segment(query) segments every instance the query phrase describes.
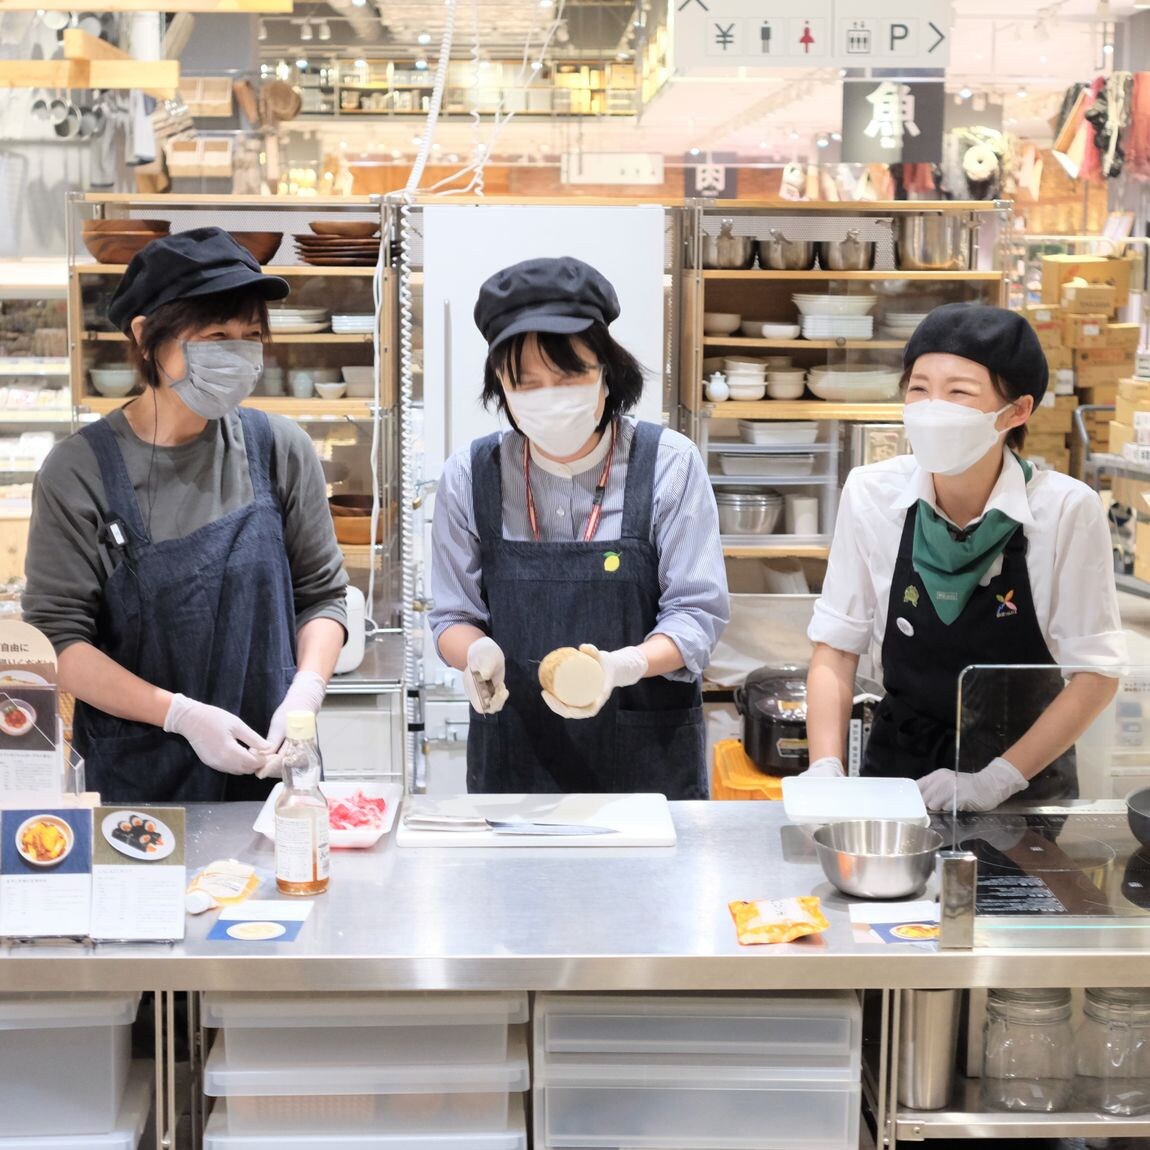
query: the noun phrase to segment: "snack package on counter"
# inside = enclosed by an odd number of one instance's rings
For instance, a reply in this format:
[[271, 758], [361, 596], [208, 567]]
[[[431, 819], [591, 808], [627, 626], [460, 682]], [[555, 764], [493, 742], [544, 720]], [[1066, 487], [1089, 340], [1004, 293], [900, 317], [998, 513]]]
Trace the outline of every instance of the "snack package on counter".
[[792, 898], [729, 902], [729, 909], [735, 924], [739, 943], [745, 945], [789, 942], [799, 938], [820, 933], [830, 926], [822, 912], [820, 900], [817, 896], [800, 896]]
[[218, 860], [208, 864], [194, 875], [186, 890], [185, 905], [188, 913], [197, 914], [225, 905], [233, 905], [244, 901], [259, 889], [263, 881], [261, 874], [254, 866], [232, 860]]

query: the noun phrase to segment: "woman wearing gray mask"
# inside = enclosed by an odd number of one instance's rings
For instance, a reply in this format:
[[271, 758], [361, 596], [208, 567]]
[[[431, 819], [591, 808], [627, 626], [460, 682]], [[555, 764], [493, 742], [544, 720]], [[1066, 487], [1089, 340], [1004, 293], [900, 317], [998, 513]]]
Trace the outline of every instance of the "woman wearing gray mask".
[[264, 753], [280, 746], [288, 711], [318, 709], [345, 635], [344, 572], [327, 509], [324, 479], [310, 438], [293, 421], [240, 407], [259, 379], [268, 326], [266, 301], [288, 295], [287, 281], [263, 274], [250, 254], [219, 228], [199, 228], [154, 241], [135, 256], [109, 304], [108, 318], [127, 336], [144, 394], [55, 447], [36, 478], [26, 571], [25, 618], [48, 635], [58, 652], [60, 688], [77, 696], [73, 741], [86, 759], [88, 784], [108, 802], [209, 801], [263, 797], [272, 784], [257, 777]]

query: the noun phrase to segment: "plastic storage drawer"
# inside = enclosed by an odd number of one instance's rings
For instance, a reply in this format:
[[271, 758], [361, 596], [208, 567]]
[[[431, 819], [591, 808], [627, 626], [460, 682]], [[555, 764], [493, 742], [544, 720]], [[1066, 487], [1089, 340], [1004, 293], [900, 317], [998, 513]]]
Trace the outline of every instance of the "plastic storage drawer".
[[0, 1150], [135, 1150], [142, 1137], [151, 1105], [154, 1068], [151, 1062], [138, 1062], [131, 1067], [129, 1079], [117, 1117], [110, 1132], [90, 1135], [52, 1135], [0, 1137]]
[[840, 1070], [844, 1076], [858, 1077], [861, 1069], [861, 1012], [857, 997], [847, 991], [816, 995], [791, 995], [712, 997], [668, 997], [644, 996], [599, 997], [538, 995], [535, 1006], [536, 1064], [553, 1054], [694, 1054], [704, 1056], [738, 1056], [744, 1064], [784, 1068], [799, 1065], [818, 1070]]
[[798, 1075], [788, 1080], [761, 1069], [731, 1066], [631, 1067], [603, 1066], [585, 1068], [566, 1082], [554, 1076], [535, 1091], [536, 1147], [549, 1149], [606, 1147], [651, 1148], [705, 1147], [716, 1150], [857, 1150], [861, 1102], [860, 1083]]
[[217, 1041], [204, 1070], [204, 1093], [228, 1099], [220, 1120], [227, 1134], [347, 1134], [351, 1133], [412, 1134], [460, 1131], [501, 1131], [507, 1127], [510, 1095], [528, 1089], [529, 1075], [525, 1038], [520, 1027], [514, 1030], [507, 1059], [500, 1063], [442, 1063], [435, 1065], [320, 1066], [301, 1062], [288, 1067], [236, 1068], [228, 1061], [226, 1040]]
[[139, 1002], [139, 994], [64, 994], [0, 995], [0, 1128], [5, 1136], [107, 1134], [115, 1129], [130, 1067], [130, 1030]]
[[507, 1126], [502, 1130], [481, 1131], [471, 1130], [426, 1134], [388, 1134], [376, 1132], [338, 1135], [324, 1134], [254, 1134], [240, 1135], [228, 1133], [227, 1102], [221, 1099], [209, 1120], [204, 1135], [203, 1150], [528, 1150], [522, 1098], [515, 1094], [511, 1099]]
[[301, 1062], [311, 1065], [342, 1066], [358, 1064], [497, 1062], [507, 1058], [509, 1024], [526, 1022], [529, 1014], [525, 993], [433, 995], [325, 994], [317, 996], [291, 995], [207, 994], [203, 995], [203, 1025], [224, 1030], [230, 1068], [288, 1066]]

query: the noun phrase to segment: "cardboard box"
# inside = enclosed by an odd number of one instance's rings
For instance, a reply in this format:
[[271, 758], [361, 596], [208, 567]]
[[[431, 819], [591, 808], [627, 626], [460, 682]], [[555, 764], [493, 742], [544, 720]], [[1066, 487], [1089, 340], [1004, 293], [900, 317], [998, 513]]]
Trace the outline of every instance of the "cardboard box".
[[1135, 578], [1146, 581], [1150, 581], [1150, 523], [1139, 519], [1135, 526], [1135, 555], [1134, 574]]
[[1124, 447], [1129, 443], [1134, 443], [1134, 430], [1132, 426], [1112, 420], [1109, 425], [1109, 431], [1108, 450], [1110, 454], [1122, 455]]
[[1065, 346], [1076, 350], [1106, 346], [1106, 329], [1108, 325], [1108, 317], [1101, 314], [1087, 314], [1065, 313], [1062, 322], [1062, 341]]
[[[1080, 349], [1072, 353], [1076, 367], [1108, 365], [1117, 368], [1120, 375], [1132, 375], [1135, 361], [1134, 354], [1123, 348], [1109, 345], [1105, 347]], [[1124, 327], [1128, 325], [1109, 325], [1106, 330], [1107, 338], [1109, 338], [1111, 330], [1116, 327]]]
[[1045, 349], [1059, 349], [1062, 345], [1062, 309], [1057, 306], [1041, 305], [1023, 308], [1022, 313], [1037, 334], [1041, 346]]
[[[1118, 381], [1122, 376], [1120, 369], [1106, 365], [1095, 367], [1081, 367], [1076, 370], [1076, 389], [1080, 394], [1082, 390], [1100, 390], [1116, 393]], [[1101, 402], [1112, 402], [1112, 397]], [[1099, 402], [1096, 398], [1093, 402]]]
[[[1045, 347], [1044, 349], [1049, 371], [1053, 374], [1060, 370], [1072, 369], [1074, 365], [1074, 350], [1060, 345], [1054, 347]], [[1059, 332], [1059, 337], [1061, 340], [1061, 320], [1059, 320], [1058, 328]]]
[[1136, 423], [1134, 416], [1141, 411], [1150, 414], [1150, 401], [1131, 400], [1122, 396], [1120, 391], [1116, 398], [1114, 417], [1116, 421], [1132, 426]]
[[1046, 468], [1066, 474], [1070, 474], [1071, 458], [1071, 453], [1069, 449], [1032, 451], [1028, 441], [1026, 449], [1026, 457], [1036, 462], [1041, 462]]
[[1132, 363], [1136, 363], [1136, 354], [1141, 342], [1141, 325], [1133, 323], [1109, 324], [1105, 332], [1107, 350], [1117, 350], [1130, 355]]
[[1061, 306], [1064, 313], [1090, 314], [1095, 313], [1112, 315], [1116, 308], [1116, 290], [1113, 285], [1093, 283], [1083, 284], [1067, 284], [1061, 286]]
[[1111, 488], [1114, 501], [1132, 508], [1140, 514], [1150, 516], [1150, 480], [1141, 480], [1116, 476], [1112, 479]]
[[1136, 403], [1145, 403], [1150, 404], [1150, 382], [1131, 378], [1124, 378], [1119, 381], [1117, 389], [1119, 395], [1126, 399]]
[[1113, 285], [1115, 289], [1114, 307], [1125, 307], [1128, 303], [1132, 273], [1135, 262], [1133, 255], [1112, 258], [1077, 255], [1049, 255], [1043, 257], [1041, 299], [1044, 304], [1061, 304], [1061, 288], [1066, 281], [1076, 278], [1085, 279], [1088, 283]]

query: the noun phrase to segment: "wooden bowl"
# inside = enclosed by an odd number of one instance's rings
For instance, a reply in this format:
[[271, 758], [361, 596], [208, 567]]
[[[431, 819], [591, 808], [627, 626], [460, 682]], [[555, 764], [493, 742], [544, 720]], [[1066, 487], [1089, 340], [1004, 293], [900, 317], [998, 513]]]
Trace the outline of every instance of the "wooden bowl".
[[[339, 543], [368, 546], [371, 542], [371, 515], [372, 497], [368, 495], [334, 495], [329, 498], [329, 505], [332, 516], [336, 538]], [[381, 506], [376, 535], [376, 542], [383, 542], [390, 516], [387, 507]]]
[[248, 251], [262, 265], [269, 263], [276, 253], [283, 239], [283, 232], [259, 232], [239, 231], [229, 233], [233, 239]]
[[338, 236], [352, 238], [368, 238], [374, 236], [380, 227], [377, 223], [369, 221], [313, 221], [308, 224], [314, 234], [324, 236]]
[[113, 264], [126, 264], [136, 254], [155, 239], [159, 238], [155, 232], [130, 232], [128, 233], [93, 233], [84, 237], [84, 241], [95, 260], [100, 263]]
[[84, 235], [106, 232], [126, 234], [136, 232], [147, 232], [159, 235], [168, 234], [170, 230], [170, 221], [131, 219], [117, 219], [85, 220], [82, 229]]

